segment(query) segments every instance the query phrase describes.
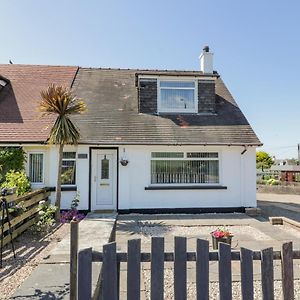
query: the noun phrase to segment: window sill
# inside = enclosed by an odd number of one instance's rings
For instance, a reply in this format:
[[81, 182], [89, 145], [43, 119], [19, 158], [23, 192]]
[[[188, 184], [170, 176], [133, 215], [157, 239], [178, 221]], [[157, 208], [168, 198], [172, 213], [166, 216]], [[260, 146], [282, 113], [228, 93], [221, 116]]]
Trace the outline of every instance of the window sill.
[[186, 185], [178, 186], [180, 185], [173, 186], [169, 185], [165, 186], [156, 186], [152, 185], [154, 186], [149, 186], [145, 187], [145, 190], [222, 190], [227, 189], [227, 186], [215, 185]]
[[174, 111], [176, 110], [164, 111], [158, 110], [158, 114], [160, 115], [169, 114], [198, 114], [198, 110], [192, 110], [188, 111], [190, 110], [182, 111]]
[[[76, 186], [72, 185], [74, 186], [61, 186], [61, 191], [77, 191], [77, 186]], [[56, 187], [47, 187], [47, 191], [51, 191], [52, 192], [56, 191]]]

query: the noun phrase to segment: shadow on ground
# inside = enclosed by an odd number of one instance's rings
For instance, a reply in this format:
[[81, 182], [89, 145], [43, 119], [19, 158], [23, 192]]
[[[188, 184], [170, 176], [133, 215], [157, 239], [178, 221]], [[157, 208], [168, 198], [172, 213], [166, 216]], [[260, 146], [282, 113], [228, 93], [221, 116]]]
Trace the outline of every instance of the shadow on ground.
[[48, 291], [43, 291], [39, 289], [35, 289], [33, 294], [24, 295], [20, 296], [14, 296], [10, 298], [12, 299], [16, 299], [20, 300], [25, 299], [52, 299], [61, 300], [65, 298], [69, 293], [69, 284], [65, 284], [65, 285], [61, 287], [57, 287], [56, 291], [52, 286], [51, 288], [52, 292]]
[[153, 227], [158, 228], [162, 234], [170, 231], [172, 226], [166, 224], [162, 221], [145, 221], [135, 220], [133, 221], [118, 221], [116, 228], [117, 231], [129, 233], [130, 235], [139, 234], [146, 236], [151, 236], [151, 234], [148, 229]]
[[258, 207], [262, 209], [262, 214], [269, 217], [286, 217], [295, 221], [300, 222], [300, 204], [288, 202], [270, 201], [257, 200]]
[[[0, 271], [0, 282], [13, 274], [21, 268], [26, 264], [32, 260], [34, 260], [37, 255], [49, 245], [51, 241], [47, 240], [48, 236], [52, 234], [59, 229], [62, 225], [57, 225], [47, 234], [41, 234], [39, 235], [34, 231], [30, 229], [27, 230], [14, 240], [14, 244], [15, 248], [16, 258], [13, 257], [13, 254], [11, 245], [9, 242], [3, 249], [3, 267]], [[34, 262], [30, 263], [34, 265]]]

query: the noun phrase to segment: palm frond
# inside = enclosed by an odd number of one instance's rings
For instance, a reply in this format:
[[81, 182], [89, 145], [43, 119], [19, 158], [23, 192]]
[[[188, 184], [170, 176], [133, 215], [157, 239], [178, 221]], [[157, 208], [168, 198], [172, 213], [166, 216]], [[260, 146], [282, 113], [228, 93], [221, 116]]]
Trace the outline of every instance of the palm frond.
[[51, 130], [49, 138], [49, 142], [55, 144], [76, 144], [80, 137], [79, 131], [77, 127], [73, 124], [69, 117], [71, 115], [80, 114], [86, 111], [86, 106], [85, 102], [81, 99], [79, 99], [75, 96], [72, 93], [68, 88], [61, 86], [57, 86], [53, 84], [48, 87], [48, 89], [41, 92], [41, 100], [38, 108], [42, 115], [56, 115], [57, 117], [55, 122]]

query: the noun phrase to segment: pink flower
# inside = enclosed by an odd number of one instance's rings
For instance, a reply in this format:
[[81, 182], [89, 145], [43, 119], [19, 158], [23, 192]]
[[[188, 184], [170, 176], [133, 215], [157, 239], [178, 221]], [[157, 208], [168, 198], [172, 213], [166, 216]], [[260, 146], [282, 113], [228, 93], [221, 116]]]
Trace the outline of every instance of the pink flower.
[[228, 230], [222, 229], [218, 229], [212, 232], [211, 233], [212, 236], [216, 238], [221, 238], [226, 237], [233, 236]]

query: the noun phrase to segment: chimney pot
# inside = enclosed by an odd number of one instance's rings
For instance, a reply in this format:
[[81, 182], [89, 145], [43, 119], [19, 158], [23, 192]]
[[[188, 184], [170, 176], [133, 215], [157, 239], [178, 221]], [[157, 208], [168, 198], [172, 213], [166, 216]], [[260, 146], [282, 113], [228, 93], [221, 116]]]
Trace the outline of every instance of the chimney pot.
[[209, 46], [207, 44], [205, 47], [204, 45], [203, 51], [205, 52], [209, 52]]
[[199, 57], [200, 63], [200, 70], [205, 74], [213, 74], [213, 53], [211, 52], [209, 52], [209, 46], [206, 45], [203, 49], [203, 50]]

